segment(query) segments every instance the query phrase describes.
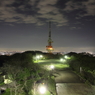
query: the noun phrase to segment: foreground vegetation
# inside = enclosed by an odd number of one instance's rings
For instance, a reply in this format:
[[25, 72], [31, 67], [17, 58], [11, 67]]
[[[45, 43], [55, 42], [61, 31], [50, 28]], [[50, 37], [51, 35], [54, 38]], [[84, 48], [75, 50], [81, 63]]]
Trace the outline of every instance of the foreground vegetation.
[[[27, 51], [23, 53], [17, 53], [13, 55], [9, 56], [4, 55], [0, 56], [0, 87], [2, 87], [6, 88], [5, 92], [1, 95], [41, 95], [40, 91], [39, 93], [39, 89], [41, 86], [45, 86], [47, 90], [45, 94], [43, 95], [51, 95], [52, 92], [55, 95], [56, 95], [55, 83], [53, 73], [52, 75], [53, 68], [51, 71], [50, 66], [53, 65], [56, 70], [65, 68], [69, 67], [92, 84], [95, 84], [95, 58], [93, 55], [86, 53], [78, 53], [72, 52], [65, 55], [57, 54], [53, 54], [43, 53], [39, 51]], [[44, 57], [40, 59], [43, 60], [56, 59], [58, 60], [58, 64], [56, 63], [49, 63], [39, 64], [41, 61], [35, 57], [38, 55], [43, 55]], [[63, 58], [63, 61], [61, 60], [60, 64], [59, 61], [60, 58]]]
[[54, 78], [49, 71], [43, 68], [44, 67], [38, 64], [34, 63], [34, 59], [33, 59], [36, 54], [39, 53], [39, 54], [42, 52], [38, 52], [36, 53], [32, 51], [28, 51], [30, 52], [18, 53], [17, 53], [11, 56], [0, 56], [0, 85], [1, 87], [5, 87], [6, 89], [5, 93], [2, 95], [40, 95], [39, 91], [38, 90], [40, 86], [46, 86], [47, 90], [46, 95], [50, 95], [50, 93], [54, 93], [52, 94], [56, 95], [55, 87], [55, 83]]
[[84, 81], [88, 81], [92, 84], [95, 85], [95, 57], [91, 54], [83, 52], [84, 53], [78, 53], [73, 52], [66, 54], [66, 55], [70, 58], [66, 60], [66, 62], [70, 67], [70, 68], [76, 72], [78, 74], [86, 80]]

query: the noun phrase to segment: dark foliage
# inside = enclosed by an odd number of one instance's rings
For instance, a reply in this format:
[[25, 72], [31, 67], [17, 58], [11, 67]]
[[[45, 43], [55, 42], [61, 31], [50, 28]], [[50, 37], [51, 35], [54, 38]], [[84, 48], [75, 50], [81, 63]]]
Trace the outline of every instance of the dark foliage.
[[1, 55], [0, 58], [0, 66], [1, 68], [8, 59], [9, 59], [9, 56], [5, 55]]
[[92, 84], [95, 84], [94, 81], [95, 81], [95, 77], [94, 73], [90, 73], [93, 72], [95, 69], [95, 57], [92, 55], [88, 53], [82, 52], [84, 53], [71, 53], [73, 52], [66, 54], [71, 57], [70, 58], [67, 62], [70, 66], [72, 69], [73, 70], [77, 72], [77, 73], [81, 73], [80, 67], [81, 69], [82, 67], [82, 76]]

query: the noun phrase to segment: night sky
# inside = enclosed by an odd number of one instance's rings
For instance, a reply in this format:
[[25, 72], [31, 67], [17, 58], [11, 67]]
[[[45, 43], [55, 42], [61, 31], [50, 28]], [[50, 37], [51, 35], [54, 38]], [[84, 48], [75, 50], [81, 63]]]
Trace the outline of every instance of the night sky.
[[52, 36], [54, 51], [65, 52], [90, 52], [95, 53], [95, 0], [0, 0], [0, 51], [22, 51], [33, 50], [46, 51], [45, 49], [48, 44], [47, 42], [48, 38], [48, 30], [49, 32], [48, 26], [48, 22], [51, 21], [51, 26]]

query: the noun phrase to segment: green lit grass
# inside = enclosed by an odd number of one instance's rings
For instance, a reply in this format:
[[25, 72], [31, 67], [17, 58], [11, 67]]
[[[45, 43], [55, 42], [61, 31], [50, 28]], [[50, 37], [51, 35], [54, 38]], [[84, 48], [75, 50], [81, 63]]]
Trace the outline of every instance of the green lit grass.
[[69, 65], [65, 64], [52, 64], [54, 65], [56, 69], [60, 69], [69, 67]]
[[37, 63], [42, 62], [44, 60], [35, 60], [32, 62]]
[[37, 95], [51, 95], [49, 91], [45, 91], [47, 92], [43, 94], [37, 93], [35, 94]]
[[50, 69], [50, 65], [54, 65], [54, 69], [59, 69], [68, 68], [70, 66], [68, 64], [58, 63], [46, 63], [44, 64], [39, 64], [42, 66], [47, 69]]

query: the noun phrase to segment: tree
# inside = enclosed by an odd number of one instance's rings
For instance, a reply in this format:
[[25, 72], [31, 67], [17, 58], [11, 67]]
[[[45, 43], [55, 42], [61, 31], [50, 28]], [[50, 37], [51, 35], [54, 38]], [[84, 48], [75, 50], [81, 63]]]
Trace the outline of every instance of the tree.
[[15, 54], [9, 57], [11, 58], [5, 62], [3, 67], [1, 68], [3, 69], [0, 69], [3, 75], [5, 75], [5, 79], [7, 79], [11, 81], [11, 82], [7, 84], [7, 89], [6, 91], [8, 92], [5, 92], [10, 94], [8, 95], [36, 95], [35, 91], [36, 91], [38, 85], [43, 82], [46, 83], [47, 80], [49, 76], [49, 72], [47, 71], [38, 64], [33, 63], [32, 54], [28, 53], [24, 53], [20, 54], [21, 53], [17, 53]]
[[[32, 63], [30, 68], [29, 66], [26, 67], [22, 67], [22, 65], [17, 65], [15, 62], [14, 60], [14, 63], [8, 64], [9, 62], [2, 67], [1, 71], [5, 73], [3, 74], [7, 77], [5, 78], [12, 81], [12, 82], [7, 84], [7, 88], [10, 89], [10, 95], [17, 95], [21, 94], [26, 95], [37, 95], [35, 94], [34, 94], [37, 87], [37, 83], [40, 79], [41, 80], [40, 82], [44, 80], [46, 80], [49, 75], [48, 71], [46, 74], [46, 70], [43, 69], [37, 64]], [[15, 63], [16, 65], [11, 65]], [[20, 63], [19, 61], [18, 63]]]

